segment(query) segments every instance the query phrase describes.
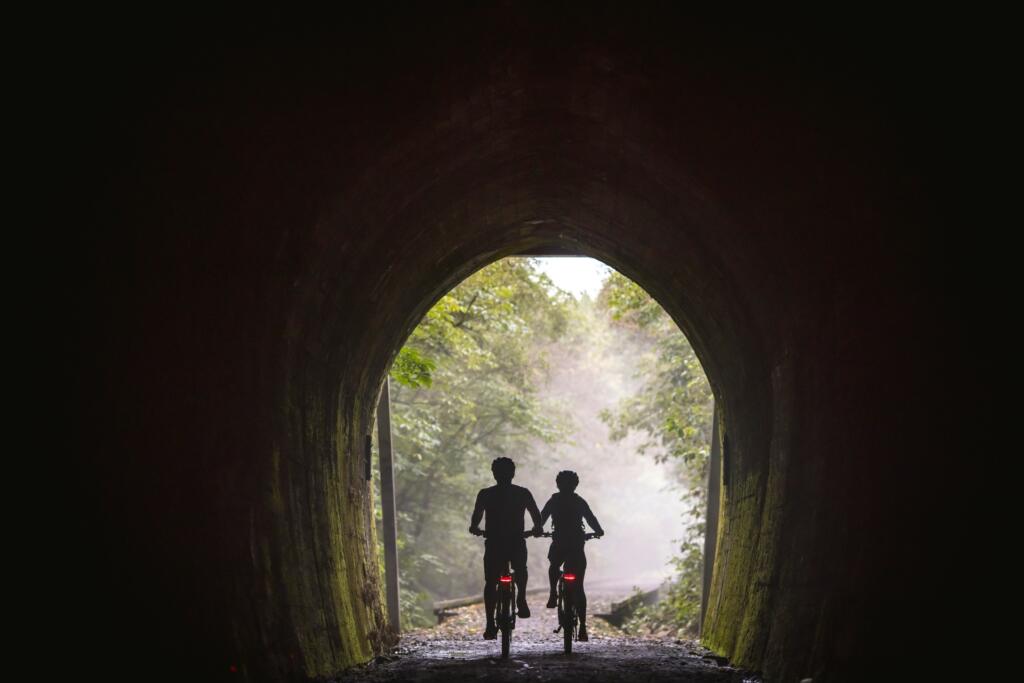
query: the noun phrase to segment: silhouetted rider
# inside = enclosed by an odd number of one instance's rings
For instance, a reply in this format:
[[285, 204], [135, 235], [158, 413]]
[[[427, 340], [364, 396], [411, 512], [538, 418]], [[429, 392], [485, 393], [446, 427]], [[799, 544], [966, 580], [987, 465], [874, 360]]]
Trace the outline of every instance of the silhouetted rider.
[[509, 457], [498, 457], [492, 463], [491, 469], [497, 485], [479, 490], [469, 529], [470, 533], [481, 534], [479, 526], [482, 518], [486, 515], [486, 534], [484, 560], [484, 573], [485, 577], [484, 596], [487, 622], [484, 634], [485, 639], [496, 639], [497, 630], [494, 621], [494, 610], [497, 596], [495, 587], [508, 562], [514, 571], [517, 588], [517, 611], [520, 618], [530, 618], [530, 612], [526, 602], [526, 590], [528, 578], [526, 541], [524, 535], [524, 512], [529, 512], [534, 524], [531, 534], [540, 533], [541, 517], [534, 499], [529, 490], [511, 483], [515, 473], [515, 464]]
[[575, 601], [580, 624], [577, 638], [581, 641], [587, 641], [586, 620], [586, 596], [584, 590], [584, 581], [587, 563], [584, 550], [585, 536], [583, 520], [587, 522], [598, 537], [604, 536], [603, 530], [586, 501], [574, 492], [579, 483], [578, 475], [571, 471], [560, 471], [556, 477], [556, 485], [559, 491], [553, 494], [544, 507], [541, 514], [541, 527], [551, 517], [553, 524], [552, 542], [548, 553], [550, 589], [548, 608], [557, 608], [557, 584], [563, 562], [566, 570], [577, 574]]

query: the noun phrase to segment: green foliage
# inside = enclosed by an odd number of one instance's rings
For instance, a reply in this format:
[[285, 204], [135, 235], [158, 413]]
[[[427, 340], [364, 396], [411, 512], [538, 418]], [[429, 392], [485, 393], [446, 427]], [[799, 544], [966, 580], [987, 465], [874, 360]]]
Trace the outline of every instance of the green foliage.
[[390, 373], [393, 378], [401, 384], [411, 388], [430, 387], [432, 383], [432, 373], [436, 366], [434, 361], [424, 356], [414, 348], [405, 345], [400, 351], [393, 364]]
[[433, 600], [461, 596], [467, 585], [482, 586], [482, 563], [460, 564], [455, 558], [482, 557], [482, 542], [466, 533], [477, 490], [493, 484], [489, 463], [502, 454], [525, 466], [529, 460], [531, 443], [555, 443], [567, 435], [567, 420], [556, 407], [544, 405], [536, 393], [547, 377], [548, 367], [544, 346], [560, 338], [567, 329], [573, 298], [558, 289], [526, 259], [506, 259], [482, 269], [441, 298], [412, 333], [392, 366], [392, 413], [404, 627], [433, 624], [430, 606]]
[[706, 482], [714, 404], [712, 391], [698, 359], [688, 341], [664, 310], [639, 286], [618, 273], [612, 273], [599, 295], [599, 303], [615, 323], [631, 331], [649, 350], [638, 359], [636, 373], [643, 383], [639, 391], [622, 402], [616, 411], [602, 411], [601, 418], [609, 427], [612, 440], [621, 440], [633, 432], [643, 435], [644, 440], [638, 448], [641, 454], [651, 453], [657, 461], [673, 465], [689, 518], [679, 554], [674, 560], [676, 575], [669, 588], [668, 597], [660, 603], [642, 609], [628, 628], [645, 631], [695, 632], [699, 618], [702, 568], [702, 540], [705, 532]]
[[[392, 366], [392, 418], [395, 455], [403, 628], [434, 624], [431, 602], [482, 589], [482, 542], [465, 532], [477, 491], [493, 483], [489, 465], [496, 456], [510, 455], [524, 471], [533, 464], [532, 446], [566, 444], [570, 435], [569, 420], [560, 407], [541, 400], [539, 393], [550, 375], [548, 352], [563, 366], [601, 363], [597, 349], [626, 334], [643, 350], [635, 362], [642, 388], [602, 417], [616, 440], [634, 432], [644, 436], [639, 450], [672, 467], [689, 508], [685, 535], [675, 562], [675, 577], [663, 602], [641, 609], [627, 626], [629, 630], [681, 634], [696, 627], [700, 604], [705, 475], [713, 405], [710, 388], [692, 349], [666, 313], [643, 290], [623, 276], [612, 273], [597, 301], [577, 301], [557, 288], [526, 259], [504, 259], [476, 273], [439, 300], [413, 332]], [[543, 553], [533, 553], [532, 560], [543, 565]]]
[[674, 638], [689, 637], [695, 635], [699, 627], [702, 581], [703, 554], [701, 545], [693, 540], [682, 543], [679, 555], [672, 559], [676, 577], [668, 584], [667, 592], [658, 603], [639, 607], [623, 625], [623, 630], [634, 635], [661, 635]]

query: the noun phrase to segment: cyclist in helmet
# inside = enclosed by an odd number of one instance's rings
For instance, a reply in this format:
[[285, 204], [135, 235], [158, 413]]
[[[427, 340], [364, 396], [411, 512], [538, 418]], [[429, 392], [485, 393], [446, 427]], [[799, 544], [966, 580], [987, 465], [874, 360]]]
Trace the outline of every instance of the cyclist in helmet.
[[497, 485], [479, 491], [469, 527], [470, 533], [480, 535], [484, 533], [478, 526], [486, 513], [486, 534], [484, 560], [484, 573], [485, 577], [484, 596], [487, 623], [484, 634], [484, 639], [495, 639], [497, 634], [494, 616], [497, 595], [495, 587], [508, 562], [514, 571], [517, 590], [517, 612], [519, 618], [530, 618], [530, 611], [526, 602], [527, 576], [527, 552], [524, 534], [524, 512], [529, 512], [534, 524], [531, 535], [541, 532], [541, 517], [534, 499], [529, 490], [511, 483], [515, 473], [515, 463], [508, 457], [498, 457], [492, 463], [491, 469]]
[[586, 620], [586, 598], [584, 590], [584, 581], [587, 562], [584, 550], [585, 536], [583, 520], [587, 522], [598, 538], [604, 535], [603, 530], [586, 501], [574, 492], [579, 483], [578, 475], [572, 471], [560, 471], [556, 478], [557, 492], [552, 495], [541, 512], [541, 527], [551, 517], [553, 524], [552, 542], [548, 553], [550, 589], [548, 608], [557, 608], [557, 584], [563, 563], [577, 574], [576, 602], [579, 619], [578, 641], [587, 641]]

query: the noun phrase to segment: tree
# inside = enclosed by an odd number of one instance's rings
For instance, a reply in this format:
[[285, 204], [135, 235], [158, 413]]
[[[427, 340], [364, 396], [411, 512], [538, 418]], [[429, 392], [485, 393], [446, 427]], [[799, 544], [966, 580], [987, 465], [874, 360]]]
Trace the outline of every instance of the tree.
[[632, 627], [653, 630], [663, 629], [694, 632], [698, 624], [702, 584], [702, 542], [705, 531], [706, 482], [714, 403], [710, 385], [689, 342], [665, 311], [637, 284], [617, 273], [612, 273], [599, 295], [599, 302], [614, 323], [630, 331], [649, 349], [637, 363], [637, 374], [642, 380], [642, 389], [623, 401], [615, 411], [602, 411], [602, 418], [609, 427], [612, 440], [620, 440], [633, 431], [644, 435], [645, 439], [638, 449], [641, 454], [652, 454], [656, 461], [674, 466], [681, 493], [689, 507], [678, 557], [673, 560], [676, 576], [670, 586], [667, 599], [655, 606], [641, 611]]

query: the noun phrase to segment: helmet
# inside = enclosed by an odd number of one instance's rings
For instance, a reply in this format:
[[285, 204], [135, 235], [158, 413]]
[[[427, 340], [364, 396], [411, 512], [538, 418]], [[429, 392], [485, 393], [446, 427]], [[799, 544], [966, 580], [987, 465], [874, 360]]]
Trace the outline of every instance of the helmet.
[[579, 476], [573, 471], [564, 470], [566, 471], [560, 471], [556, 477], [556, 485], [559, 490], [563, 492], [573, 492], [579, 484]]

